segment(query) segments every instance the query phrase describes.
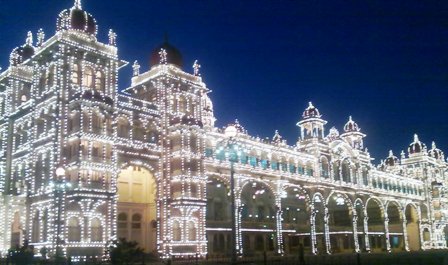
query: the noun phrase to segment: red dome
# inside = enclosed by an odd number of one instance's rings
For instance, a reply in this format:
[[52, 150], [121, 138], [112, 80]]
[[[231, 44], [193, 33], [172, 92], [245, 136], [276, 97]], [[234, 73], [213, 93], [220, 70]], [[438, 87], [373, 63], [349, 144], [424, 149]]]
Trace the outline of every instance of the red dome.
[[74, 30], [86, 33], [92, 35], [97, 35], [97, 26], [96, 21], [92, 15], [81, 9], [81, 5], [79, 0], [77, 0], [74, 6], [70, 9], [66, 9], [61, 12], [57, 20], [57, 31], [66, 30]]

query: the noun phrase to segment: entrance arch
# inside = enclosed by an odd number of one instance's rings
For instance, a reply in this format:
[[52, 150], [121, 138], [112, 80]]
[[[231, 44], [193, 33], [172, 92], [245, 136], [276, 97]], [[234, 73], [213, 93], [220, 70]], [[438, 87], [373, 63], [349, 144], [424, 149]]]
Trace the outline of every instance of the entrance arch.
[[325, 217], [326, 219], [326, 209], [324, 204], [324, 200], [321, 194], [315, 194], [313, 200], [313, 208], [312, 217], [315, 221], [311, 223], [314, 227], [314, 230], [315, 254], [322, 254], [326, 253], [327, 249], [326, 234], [325, 230], [326, 224]]
[[354, 205], [355, 210], [356, 214], [356, 225], [357, 237], [359, 249], [359, 251], [366, 251], [366, 233], [364, 224], [365, 220], [364, 207], [363, 203], [361, 199], [356, 199]]
[[312, 248], [311, 245], [311, 236], [310, 213], [309, 197], [303, 189], [299, 187], [290, 187], [285, 190], [284, 195], [281, 200], [282, 210], [282, 230], [285, 231], [283, 236], [285, 243], [284, 245], [287, 247], [286, 252], [294, 254], [298, 253], [299, 249], [299, 245], [303, 245], [305, 252], [311, 253]]
[[157, 219], [156, 215], [157, 191], [157, 187], [156, 180], [152, 172], [140, 165], [128, 165], [120, 171], [117, 182], [118, 194], [118, 237], [126, 239], [130, 241], [136, 241], [147, 252], [156, 252], [157, 238], [157, 233], [153, 226]]
[[384, 209], [380, 201], [372, 198], [367, 201], [366, 205], [367, 219], [368, 219], [367, 224], [368, 234], [370, 250], [373, 252], [379, 252], [387, 250], [386, 245], [385, 232], [384, 213]]
[[389, 231], [389, 238], [390, 246], [392, 251], [399, 251], [404, 250], [404, 239], [403, 234], [404, 236], [403, 225], [403, 216], [401, 208], [399, 204], [395, 202], [389, 202], [387, 206], [388, 225]]
[[352, 202], [345, 195], [333, 193], [327, 200], [328, 214], [328, 229], [330, 241], [331, 249], [332, 253], [353, 252], [354, 248], [353, 225]]
[[253, 181], [246, 184], [241, 191], [241, 231], [243, 247], [243, 252], [249, 255], [266, 252], [274, 252], [276, 248], [276, 211], [275, 196], [271, 190], [265, 183]]
[[421, 249], [420, 231], [419, 226], [419, 219], [418, 212], [416, 206], [412, 204], [408, 204], [405, 211], [407, 236], [409, 249], [411, 251], [417, 251]]

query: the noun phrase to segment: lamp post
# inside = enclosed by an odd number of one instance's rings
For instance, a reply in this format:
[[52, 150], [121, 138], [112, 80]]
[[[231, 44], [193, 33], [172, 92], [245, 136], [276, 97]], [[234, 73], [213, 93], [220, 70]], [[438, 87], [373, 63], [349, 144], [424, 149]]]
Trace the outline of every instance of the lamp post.
[[57, 258], [62, 257], [62, 254], [60, 249], [61, 237], [60, 239], [61, 233], [61, 224], [62, 204], [63, 194], [65, 190], [66, 187], [71, 187], [70, 183], [66, 183], [65, 180], [66, 172], [64, 168], [60, 167], [55, 170], [56, 175], [56, 179], [54, 185], [55, 196], [57, 199], [57, 225], [56, 246], [56, 253], [55, 253]]
[[230, 184], [231, 206], [231, 220], [232, 242], [233, 240], [232, 248], [231, 263], [236, 265], [237, 259], [237, 242], [236, 219], [235, 192], [235, 184], [234, 173], [235, 175], [234, 163], [238, 162], [238, 158], [240, 154], [240, 148], [235, 138], [238, 132], [237, 128], [233, 125], [229, 125], [225, 130], [224, 135], [225, 133], [226, 139], [221, 142], [220, 151], [221, 153], [223, 150], [230, 163]]

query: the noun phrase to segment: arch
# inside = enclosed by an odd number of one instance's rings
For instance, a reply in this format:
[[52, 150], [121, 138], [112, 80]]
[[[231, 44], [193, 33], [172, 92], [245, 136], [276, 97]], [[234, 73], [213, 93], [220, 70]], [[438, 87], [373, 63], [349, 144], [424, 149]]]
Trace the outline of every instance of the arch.
[[347, 252], [352, 252], [355, 248], [353, 230], [353, 208], [352, 203], [349, 197], [345, 194], [333, 191], [327, 198], [326, 203], [328, 211], [328, 230], [331, 247], [331, 251], [334, 253]]
[[384, 215], [384, 207], [380, 200], [375, 197], [372, 197], [367, 200], [365, 209], [365, 213], [367, 218], [367, 229], [368, 229], [367, 233], [369, 241], [370, 250], [373, 252], [377, 252], [386, 251], [386, 245]]
[[393, 251], [399, 251], [404, 249], [405, 244], [404, 240], [403, 221], [403, 211], [401, 205], [396, 201], [392, 200], [387, 202], [385, 208], [387, 213], [388, 221], [389, 240], [391, 249]]
[[[275, 247], [276, 237], [275, 233], [277, 221], [277, 213], [275, 192], [273, 191], [271, 186], [261, 181], [248, 181], [242, 185], [239, 198], [241, 203], [240, 211], [242, 235], [243, 240], [244, 252], [248, 254], [266, 251], [274, 251]], [[255, 238], [262, 236], [266, 243], [263, 245], [263, 249], [255, 248], [253, 244], [249, 244], [248, 240], [254, 242]], [[256, 231], [259, 227], [263, 227], [265, 231]], [[256, 229], [255, 231], [245, 232], [248, 229]], [[270, 230], [273, 232], [266, 232]]]
[[352, 182], [351, 181], [351, 163], [349, 159], [347, 158], [343, 160], [341, 164], [341, 170], [340, 168], [341, 173], [342, 181], [346, 183]]
[[[157, 220], [157, 197], [158, 189], [157, 180], [152, 172], [154, 171], [151, 166], [140, 161], [131, 161], [121, 165], [117, 180], [118, 206], [118, 212], [120, 213], [118, 217], [118, 232], [120, 236], [125, 238], [129, 241], [137, 241], [141, 247], [145, 249], [145, 251], [152, 252], [156, 250], [156, 243], [157, 241], [156, 234], [150, 227], [151, 222]], [[143, 236], [147, 234], [150, 236]]]
[[330, 167], [329, 162], [327, 157], [323, 156], [321, 156], [320, 161], [320, 171], [321, 178], [326, 179], [330, 178], [329, 177]]
[[311, 209], [311, 202], [307, 193], [302, 187], [295, 185], [291, 185], [286, 187], [285, 186], [281, 196], [282, 216], [282, 230], [287, 232], [283, 232], [284, 245], [287, 246], [286, 252], [293, 254], [298, 253], [301, 244], [303, 246], [305, 251], [311, 253], [312, 249], [311, 242], [311, 225], [310, 221]]
[[314, 231], [312, 231], [313, 235], [312, 237], [314, 246], [314, 254], [322, 254], [326, 253], [327, 249], [326, 236], [326, 210], [325, 203], [323, 195], [320, 193], [314, 193], [312, 201], [312, 208], [311, 223], [314, 227]]
[[356, 198], [353, 204], [354, 213], [356, 216], [355, 220], [356, 222], [357, 239], [358, 243], [359, 251], [365, 251], [367, 250], [366, 239], [366, 232], [367, 232], [365, 228], [365, 206], [362, 199], [360, 198]]
[[410, 251], [417, 251], [421, 249], [420, 228], [419, 229], [420, 223], [420, 218], [417, 207], [414, 204], [410, 203], [408, 205], [407, 203], [405, 210], [406, 226], [407, 234], [408, 246]]

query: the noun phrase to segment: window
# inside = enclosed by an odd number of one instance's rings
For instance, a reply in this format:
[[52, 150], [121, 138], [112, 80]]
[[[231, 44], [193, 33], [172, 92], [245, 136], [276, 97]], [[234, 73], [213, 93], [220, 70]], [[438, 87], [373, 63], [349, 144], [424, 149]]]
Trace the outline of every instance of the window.
[[68, 226], [67, 224], [68, 230], [68, 241], [71, 242], [79, 242], [81, 239], [81, 228], [79, 224], [79, 220], [75, 217], [70, 217], [68, 220]]
[[100, 220], [98, 218], [94, 218], [91, 222], [91, 241], [94, 242], [99, 242], [103, 240], [102, 232], [102, 228]]
[[118, 228], [125, 229], [127, 228], [127, 224], [128, 218], [126, 213], [120, 213], [118, 216]]
[[83, 77], [83, 86], [90, 88], [93, 88], [94, 86], [94, 72], [92, 68], [88, 66], [84, 68], [85, 69]]
[[53, 66], [52, 64], [49, 68], [48, 72], [47, 73], [47, 78], [46, 76], [48, 87], [52, 87], [54, 84], [55, 68], [54, 64]]
[[142, 225], [141, 223], [142, 219], [142, 216], [139, 214], [137, 213], [132, 216], [132, 229], [141, 229]]
[[188, 225], [189, 236], [189, 240], [191, 241], [195, 241], [196, 239], [196, 227], [194, 222], [192, 221], [190, 221]]
[[178, 221], [173, 221], [173, 241], [181, 241], [181, 230], [180, 225]]
[[98, 91], [104, 92], [105, 88], [105, 77], [102, 71], [98, 71], [96, 72], [95, 89]]
[[78, 85], [80, 84], [80, 68], [79, 64], [75, 64], [73, 65], [72, 74], [72, 83]]
[[321, 157], [321, 178], [328, 178], [329, 176], [329, 166], [328, 159], [325, 157]]

